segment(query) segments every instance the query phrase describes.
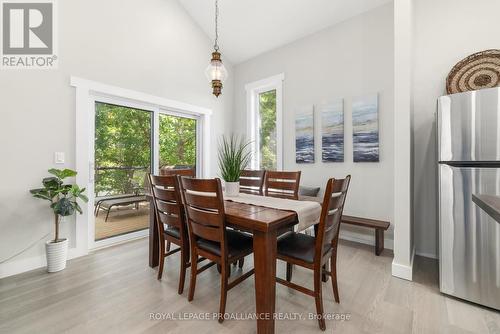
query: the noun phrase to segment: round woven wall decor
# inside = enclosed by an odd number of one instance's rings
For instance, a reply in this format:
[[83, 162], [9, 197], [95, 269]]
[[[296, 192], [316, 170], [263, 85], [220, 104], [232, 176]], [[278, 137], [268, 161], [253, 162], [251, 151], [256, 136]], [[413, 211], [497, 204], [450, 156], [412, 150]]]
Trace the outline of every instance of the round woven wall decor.
[[447, 93], [450, 94], [500, 86], [500, 49], [493, 49], [491, 50], [487, 50], [473, 54], [462, 60], [453, 67], [446, 80], [446, 85]]

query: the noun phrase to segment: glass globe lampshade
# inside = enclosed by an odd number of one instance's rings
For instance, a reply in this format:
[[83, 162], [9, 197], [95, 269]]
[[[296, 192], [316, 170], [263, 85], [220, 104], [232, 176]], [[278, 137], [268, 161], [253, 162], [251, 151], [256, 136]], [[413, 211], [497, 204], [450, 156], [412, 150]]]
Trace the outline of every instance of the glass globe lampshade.
[[228, 73], [221, 60], [219, 52], [216, 51], [212, 53], [212, 58], [205, 72], [207, 79], [211, 82], [213, 90], [213, 94], [217, 97], [221, 94], [222, 87], [222, 83], [224, 82], [228, 75]]

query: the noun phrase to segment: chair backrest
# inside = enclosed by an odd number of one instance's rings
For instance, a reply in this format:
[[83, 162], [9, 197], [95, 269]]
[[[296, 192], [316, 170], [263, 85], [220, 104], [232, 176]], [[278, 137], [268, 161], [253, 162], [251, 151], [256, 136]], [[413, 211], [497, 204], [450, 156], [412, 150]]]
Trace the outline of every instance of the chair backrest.
[[151, 186], [151, 195], [153, 196], [157, 225], [161, 240], [163, 240], [164, 225], [169, 225], [167, 226], [178, 228], [181, 236], [187, 236], [184, 209], [182, 202], [180, 184], [177, 176], [173, 175], [166, 175], [156, 176], [149, 173], [149, 178]]
[[160, 175], [176, 175], [192, 177], [192, 178], [196, 177], [196, 171], [194, 168], [178, 169], [166, 169], [162, 168], [164, 169], [160, 169]]
[[242, 170], [240, 177], [240, 192], [259, 195], [263, 195], [263, 191], [264, 179], [266, 171], [264, 170]]
[[267, 196], [285, 198], [294, 199], [298, 199], [298, 194], [300, 182], [301, 172], [299, 171], [294, 172], [284, 171], [266, 171], [265, 178], [265, 195]]
[[329, 244], [331, 244], [335, 251], [337, 246], [339, 234], [341, 219], [351, 177], [350, 174], [343, 179], [329, 179], [326, 186], [318, 230], [318, 235], [316, 236], [315, 255], [315, 261], [320, 260], [324, 253], [330, 249]]
[[211, 179], [198, 179], [182, 177], [181, 182], [182, 191], [189, 228], [189, 235], [192, 243], [200, 238], [211, 241], [220, 243], [221, 253], [222, 257], [226, 256], [225, 227], [225, 218], [224, 203], [221, 182], [219, 178]]

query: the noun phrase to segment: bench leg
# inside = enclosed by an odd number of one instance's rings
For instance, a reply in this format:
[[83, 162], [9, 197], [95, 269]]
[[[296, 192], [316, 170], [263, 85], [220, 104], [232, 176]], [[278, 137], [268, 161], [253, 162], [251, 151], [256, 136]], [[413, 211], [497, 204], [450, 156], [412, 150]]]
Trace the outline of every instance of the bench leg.
[[111, 208], [111, 206], [110, 206], [107, 211], [106, 217], [105, 218], [105, 222], [107, 222], [108, 218]]
[[376, 229], [375, 232], [375, 253], [378, 257], [381, 254], [384, 249], [384, 230], [382, 229]]

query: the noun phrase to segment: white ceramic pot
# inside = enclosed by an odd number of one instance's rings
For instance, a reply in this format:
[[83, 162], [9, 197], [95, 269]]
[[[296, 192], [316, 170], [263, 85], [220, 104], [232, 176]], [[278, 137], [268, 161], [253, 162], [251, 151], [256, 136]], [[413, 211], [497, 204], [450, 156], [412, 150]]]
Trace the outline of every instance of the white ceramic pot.
[[66, 263], [68, 250], [68, 239], [64, 239], [58, 242], [48, 241], [46, 243], [47, 269], [48, 272], [57, 272], [62, 270], [66, 267]]
[[240, 188], [240, 183], [238, 182], [226, 182], [225, 185], [225, 192], [227, 196], [232, 197], [238, 196]]

